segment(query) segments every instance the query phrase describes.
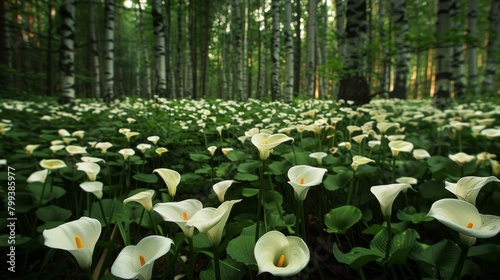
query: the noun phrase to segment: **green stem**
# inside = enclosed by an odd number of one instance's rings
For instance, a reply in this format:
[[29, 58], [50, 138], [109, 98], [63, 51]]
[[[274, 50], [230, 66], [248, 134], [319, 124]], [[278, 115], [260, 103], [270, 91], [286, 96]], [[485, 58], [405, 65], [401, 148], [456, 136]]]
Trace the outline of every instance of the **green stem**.
[[461, 271], [468, 253], [469, 249], [469, 247], [467, 246], [461, 246], [461, 251], [458, 259], [453, 271], [452, 275], [450, 279], [452, 280], [456, 279], [460, 279]]
[[382, 279], [386, 279], [387, 275], [387, 270], [390, 256], [390, 252], [392, 239], [392, 231], [391, 227], [390, 216], [388, 217], [386, 217], [386, 221], [388, 238], [387, 243], [385, 255], [384, 264], [384, 268], [383, 272]]
[[354, 171], [353, 174], [353, 176], [350, 182], [348, 194], [347, 199], [346, 205], [350, 205], [353, 191], [354, 187], [354, 180], [356, 171]]
[[188, 278], [190, 280], [194, 279], [193, 278], [194, 268], [195, 263], [194, 250], [193, 238], [189, 238], [188, 236], [189, 250], [190, 257], [189, 259]]
[[158, 234], [158, 229], [155, 222], [151, 212], [149, 211], [147, 211], [148, 214], [150, 218], [152, 225], [154, 229], [155, 234], [158, 235], [159, 233]]
[[47, 177], [45, 181], [44, 182], [42, 189], [41, 195], [40, 197], [39, 208], [40, 208], [43, 202], [43, 199], [45, 190], [47, 183], [50, 179], [51, 172], [49, 170], [48, 172]]
[[213, 245], [214, 261], [215, 276], [216, 280], [221, 280], [220, 268], [219, 263], [219, 251], [218, 245]]
[[103, 219], [105, 223], [106, 228], [108, 228], [108, 224], [105, 214], [102, 204], [102, 203], [100, 199], [98, 199], [99, 206], [101, 211], [101, 213], [103, 217]]

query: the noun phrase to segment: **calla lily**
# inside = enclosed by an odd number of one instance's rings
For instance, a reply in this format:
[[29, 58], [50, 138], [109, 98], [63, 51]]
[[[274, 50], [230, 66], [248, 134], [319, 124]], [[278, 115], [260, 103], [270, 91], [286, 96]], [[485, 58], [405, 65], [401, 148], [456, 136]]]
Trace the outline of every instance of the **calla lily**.
[[306, 165], [298, 165], [289, 169], [287, 174], [289, 179], [288, 183], [292, 186], [295, 192], [295, 196], [297, 200], [302, 201], [305, 199], [308, 191], [311, 186], [319, 185], [322, 182], [324, 174], [327, 172], [327, 169], [308, 166]]
[[32, 154], [34, 150], [38, 148], [41, 145], [27, 145], [24, 149], [27, 154]]
[[368, 134], [362, 134], [352, 137], [352, 141], [353, 139], [357, 144], [361, 144], [362, 143], [364, 139], [368, 137]]
[[322, 159], [327, 156], [327, 153], [323, 152], [314, 152], [316, 153], [311, 153], [309, 156], [316, 159], [318, 163], [318, 165], [321, 165], [322, 163]]
[[449, 158], [454, 161], [457, 165], [462, 166], [466, 163], [467, 163], [475, 159], [475, 156], [466, 154], [467, 153], [460, 152], [452, 155], [450, 153]]
[[268, 272], [275, 276], [282, 277], [288, 277], [296, 274], [306, 267], [310, 259], [310, 253], [307, 245], [301, 238], [294, 236], [286, 236], [280, 232], [275, 230], [265, 233], [256, 243], [254, 249], [254, 254], [257, 261], [259, 274], [264, 272]]
[[77, 130], [79, 131], [74, 131], [72, 134], [73, 137], [77, 137], [81, 139], [84, 137], [85, 131], [81, 130]]
[[387, 185], [380, 185], [371, 187], [370, 190], [376, 197], [380, 204], [381, 210], [385, 218], [388, 219], [390, 218], [392, 211], [392, 206], [395, 199], [400, 192], [401, 191], [412, 187], [408, 184], [389, 184]]
[[98, 164], [91, 162], [78, 162], [80, 163], [76, 163], [77, 167], [77, 170], [84, 171], [87, 175], [90, 181], [95, 181], [96, 179], [97, 174], [100, 172], [100, 167]]
[[426, 150], [422, 149], [414, 149], [412, 153], [413, 157], [417, 160], [425, 159], [426, 158], [430, 158], [430, 155]]
[[489, 238], [497, 235], [500, 231], [500, 217], [491, 215], [482, 215], [475, 206], [464, 200], [452, 199], [442, 199], [433, 203], [430, 210], [427, 215], [436, 219], [440, 222], [464, 236], [461, 236], [462, 242], [465, 238], [468, 246], [472, 246], [475, 242], [475, 238]]
[[59, 128], [58, 133], [61, 137], [68, 137], [72, 135], [65, 129], [60, 129]]
[[149, 141], [150, 141], [155, 145], [156, 145], [160, 138], [159, 136], [150, 136], [146, 139]]
[[187, 221], [186, 226], [190, 227], [192, 226], [197, 228], [201, 232], [206, 234], [212, 246], [218, 246], [220, 243], [225, 225], [229, 216], [231, 210], [234, 204], [240, 202], [241, 199], [235, 200], [226, 201], [220, 205], [217, 209], [210, 207], [204, 208], [195, 213], [193, 217], [192, 217]]
[[65, 137], [64, 139], [63, 137], [63, 142], [67, 145], [68, 145], [72, 142], [77, 140], [77, 138], [69, 137]]
[[101, 162], [105, 162], [105, 160], [100, 158], [94, 157], [84, 156], [79, 159], [83, 162], [87, 162], [91, 163], [90, 162], [94, 163]]
[[140, 134], [139, 132], [126, 132], [125, 135], [128, 142], [130, 142], [130, 138], [134, 136], [136, 136]]
[[233, 180], [224, 180], [213, 185], [213, 189], [217, 195], [220, 203], [222, 203], [224, 200], [224, 196], [227, 190], [235, 181]]
[[160, 147], [155, 150], [155, 151], [160, 157], [163, 153], [168, 152], [168, 151], [169, 150], [163, 147]]
[[139, 203], [144, 207], [146, 211], [150, 212], [151, 211], [153, 206], [152, 203], [152, 199], [156, 191], [152, 190], [147, 190], [138, 193], [128, 198], [123, 201], [123, 204], [134, 201]]
[[377, 127], [380, 132], [380, 133], [385, 134], [389, 128], [394, 127], [399, 127], [399, 125], [398, 123], [386, 122], [381, 122], [376, 124]]
[[495, 138], [500, 136], [500, 129], [494, 128], [488, 128], [490, 129], [485, 129], [481, 131], [481, 135], [485, 136], [489, 139]]
[[416, 178], [410, 177], [400, 177], [396, 179], [396, 181], [397, 183], [406, 184], [414, 185], [418, 183], [418, 180]]
[[212, 156], [214, 156], [215, 152], [217, 149], [217, 147], [215, 146], [211, 146], [207, 148], [207, 149], [211, 155]]
[[49, 172], [47, 169], [43, 169], [43, 170], [33, 172], [28, 178], [27, 181], [28, 183], [37, 182], [45, 183], [46, 177], [47, 179], [48, 173]]
[[41, 167], [51, 171], [62, 168], [67, 167], [66, 163], [64, 161], [57, 159], [44, 159], [39, 162], [39, 163]]
[[106, 153], [109, 148], [113, 146], [110, 142], [98, 142], [100, 143], [96, 143], [95, 148], [100, 149], [101, 149], [101, 153]]
[[160, 168], [153, 170], [153, 173], [158, 173], [163, 180], [167, 186], [168, 190], [170, 196], [173, 197], [175, 196], [177, 187], [180, 182], [181, 178], [181, 176], [177, 171], [165, 168]]
[[100, 235], [102, 227], [100, 222], [96, 219], [86, 217], [82, 217], [78, 220], [77, 220], [63, 224], [55, 228], [46, 230], [43, 231], [44, 243], [47, 247], [66, 250], [70, 252], [76, 259], [81, 268], [90, 268], [92, 261], [92, 256], [95, 245]]
[[65, 148], [65, 146], [63, 145], [53, 145], [48, 148], [54, 153]]
[[232, 149], [234, 148], [222, 148], [221, 150], [223, 154], [227, 156], [228, 153], [234, 150]]
[[263, 133], [259, 133], [252, 136], [251, 141], [255, 147], [259, 150], [260, 158], [262, 160], [266, 160], [269, 156], [272, 149], [276, 147], [282, 143], [290, 140], [293, 141], [293, 138], [289, 137], [284, 134], [273, 134]]
[[362, 165], [366, 164], [370, 162], [375, 162], [375, 161], [369, 158], [361, 156], [355, 156], [352, 158], [352, 162], [351, 167], [356, 171], [359, 166]]
[[86, 149], [85, 148], [80, 146], [70, 145], [71, 146], [66, 146], [66, 150], [70, 155], [81, 154], [87, 153]]
[[483, 186], [490, 182], [500, 182], [500, 180], [494, 176], [484, 177], [469, 176], [461, 178], [457, 183], [444, 182], [446, 186], [445, 188], [449, 191], [456, 195], [459, 199], [464, 200], [474, 205], [475, 205], [476, 199], [479, 192]]
[[85, 192], [92, 193], [99, 199], [100, 199], [103, 197], [103, 193], [102, 191], [103, 187], [103, 183], [98, 181], [88, 181], [86, 182], [80, 183], [80, 186]]
[[394, 140], [396, 141], [392, 141], [388, 144], [391, 150], [393, 156], [398, 156], [400, 152], [410, 152], [412, 151], [414, 146], [412, 143], [406, 141], [398, 140]]
[[164, 220], [176, 223], [183, 231], [188, 238], [192, 238], [194, 233], [194, 227], [186, 226], [187, 221], [192, 217], [200, 210], [203, 208], [202, 202], [196, 199], [189, 199], [178, 202], [174, 202], [158, 203], [154, 205], [153, 210], [157, 212]]
[[173, 242], [170, 238], [156, 235], [144, 237], [137, 245], [131, 245], [124, 247], [117, 257], [111, 268], [111, 272], [114, 276], [125, 279], [138, 279], [149, 280], [152, 276], [152, 272], [155, 260], [156, 260], [166, 254], [170, 249]]
[[151, 148], [151, 144], [150, 144], [143, 143], [139, 144], [135, 147], [139, 150], [144, 154], [147, 149]]
[[129, 156], [131, 156], [135, 154], [135, 151], [134, 150], [129, 148], [127, 148], [119, 150], [119, 152], [124, 158], [124, 160], [127, 160]]

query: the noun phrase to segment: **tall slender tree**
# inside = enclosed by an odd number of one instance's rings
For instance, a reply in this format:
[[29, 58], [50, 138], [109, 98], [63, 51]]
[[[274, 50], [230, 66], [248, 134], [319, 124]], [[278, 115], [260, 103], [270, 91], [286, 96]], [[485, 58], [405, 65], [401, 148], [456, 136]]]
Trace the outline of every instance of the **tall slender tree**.
[[107, 102], [111, 102], [114, 98], [114, 0], [106, 0], [105, 3], [105, 59], [105, 71], [106, 91], [105, 98]]
[[410, 59], [409, 42], [406, 38], [408, 31], [408, 24], [405, 0], [391, 0], [391, 6], [392, 20], [394, 25], [395, 41], [395, 47], [397, 51], [394, 88], [390, 95], [391, 98], [406, 99]]
[[498, 54], [500, 47], [500, 0], [491, 0], [490, 10], [488, 19], [489, 21], [488, 44], [487, 49], [487, 55], [486, 68], [484, 73], [484, 77], [482, 85], [482, 90], [483, 94], [488, 95], [495, 94], [498, 89], [495, 89], [493, 79], [496, 73], [497, 69], [498, 60], [496, 58]]
[[308, 9], [307, 35], [307, 42], [306, 65], [306, 82], [307, 98], [314, 98], [315, 90], [316, 65], [315, 52], [316, 46], [315, 41], [316, 37], [315, 34], [317, 30], [316, 26], [317, 22], [316, 18], [317, 18], [316, 12], [317, 4], [316, 0], [309, 0]]
[[95, 94], [94, 98], [100, 98], [101, 96], [100, 64], [99, 49], [98, 45], [96, 28], [97, 28], [96, 20], [95, 15], [95, 6], [93, 0], [89, 0], [89, 13], [90, 17], [89, 21], [90, 27], [89, 25], [90, 38], [92, 54], [92, 66], [94, 88]]
[[461, 20], [460, 7], [460, 0], [453, 0], [451, 4], [450, 11], [450, 16], [452, 20], [452, 31], [451, 33], [455, 39], [454, 38], [452, 53], [452, 62], [451, 60], [453, 74], [452, 78], [453, 82], [453, 90], [455, 98], [459, 98], [465, 94], [466, 87], [464, 70], [463, 41], [462, 37], [463, 32], [463, 28]]
[[387, 97], [389, 93], [389, 84], [390, 80], [389, 78], [390, 74], [389, 68], [390, 60], [388, 44], [386, 22], [385, 24], [386, 10], [386, 0], [379, 0], [378, 11], [379, 38], [381, 50], [381, 72], [379, 84], [379, 91], [383, 96]]
[[301, 46], [302, 42], [301, 35], [301, 23], [302, 15], [301, 17], [302, 6], [300, 0], [295, 0], [295, 15], [294, 46], [294, 85], [293, 83], [294, 91], [294, 96], [298, 96], [300, 91], [301, 77]]
[[230, 30], [234, 30], [234, 47], [236, 51], [236, 55], [235, 59], [236, 61], [235, 65], [236, 69], [236, 75], [235, 88], [238, 98], [243, 101], [247, 99], [244, 92], [243, 87], [243, 59], [242, 54], [243, 56], [242, 35], [242, 30], [241, 9], [239, 0], [232, 0], [232, 14], [234, 18], [234, 24]]
[[60, 35], [61, 37], [60, 54], [61, 89], [59, 100], [59, 104], [70, 104], [74, 102], [75, 96], [75, 60], [74, 56], [75, 22], [75, 13], [76, 11], [75, 0], [63, 0], [60, 11], [62, 19], [61, 18]]
[[183, 23], [182, 25], [183, 19], [183, 1], [178, 1], [177, 14], [177, 45], [176, 76], [177, 82], [176, 95], [173, 97], [180, 98], [184, 98], [184, 88], [182, 68], [182, 64], [183, 51], [182, 53], [183, 45]]
[[447, 42], [443, 39], [447, 37], [450, 31], [451, 23], [449, 13], [449, 9], [451, 4], [451, 0], [439, 0], [437, 16], [436, 37], [437, 46], [436, 47], [436, 55], [435, 59], [437, 64], [436, 66], [435, 83], [435, 90], [433, 102], [434, 106], [440, 109], [443, 109], [449, 105], [451, 101], [451, 79], [452, 77], [451, 60], [452, 49]]
[[139, 32], [141, 36], [142, 46], [142, 50], [144, 62], [144, 77], [142, 81], [142, 85], [144, 94], [144, 97], [148, 98], [152, 98], [151, 75], [151, 70], [149, 56], [148, 45], [144, 28], [144, 22], [143, 9], [140, 0], [137, 0], [138, 4], [139, 20], [138, 24]]
[[478, 0], [468, 0], [468, 11], [467, 16], [468, 20], [467, 31], [467, 55], [468, 77], [467, 84], [470, 93], [475, 93], [478, 83], [478, 41], [477, 22], [478, 4]]
[[156, 80], [155, 89], [155, 94], [163, 98], [166, 94], [166, 84], [167, 86], [166, 77], [166, 70], [165, 47], [165, 28], [163, 19], [163, 15], [161, 3], [161, 0], [153, 0], [153, 5], [152, 9], [155, 44], [155, 65], [156, 63], [155, 72]]
[[340, 82], [339, 91], [337, 99], [350, 100], [359, 105], [368, 103], [370, 100], [370, 92], [368, 83], [365, 74], [366, 65], [365, 60], [366, 53], [364, 49], [365, 47], [367, 27], [366, 24], [366, 0], [352, 0], [347, 3], [346, 41], [345, 56], [345, 70]]
[[293, 70], [294, 64], [294, 54], [293, 37], [291, 32], [291, 28], [292, 8], [291, 0], [285, 0], [285, 10], [284, 31], [284, 35], [286, 55], [285, 76], [285, 102], [291, 103], [293, 99], [293, 92], [294, 74]]
[[271, 48], [271, 61], [272, 65], [271, 78], [271, 90], [272, 100], [281, 100], [280, 81], [280, 12], [280, 5], [279, 0], [273, 0], [271, 9], [272, 11], [272, 25]]

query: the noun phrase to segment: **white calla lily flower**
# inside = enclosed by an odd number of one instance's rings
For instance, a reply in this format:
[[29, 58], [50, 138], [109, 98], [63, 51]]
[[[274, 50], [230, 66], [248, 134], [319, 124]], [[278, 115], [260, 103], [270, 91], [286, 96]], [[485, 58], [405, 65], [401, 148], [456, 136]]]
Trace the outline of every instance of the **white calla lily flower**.
[[51, 248], [67, 250], [69, 252], [75, 257], [81, 268], [90, 268], [92, 261], [92, 256], [95, 245], [101, 233], [102, 225], [97, 219], [86, 217], [82, 217], [78, 220], [77, 220], [63, 224], [55, 228], [46, 230], [43, 231], [44, 245]]
[[375, 162], [375, 161], [369, 158], [362, 156], [357, 156], [357, 155], [352, 158], [352, 162], [351, 166], [356, 172], [357, 170], [357, 168], [361, 165], [363, 165], [371, 162]]
[[298, 201], [302, 201], [306, 198], [308, 191], [311, 186], [319, 185], [323, 181], [323, 177], [327, 170], [328, 169], [308, 166], [306, 165], [297, 165], [290, 168], [287, 174], [289, 179], [288, 183], [294, 188], [295, 196]]
[[50, 172], [46, 169], [41, 170], [37, 171], [36, 171], [31, 174], [28, 178], [27, 181], [28, 183], [37, 182], [45, 183], [45, 181], [49, 173]]
[[224, 196], [227, 190], [235, 181], [233, 180], [224, 180], [213, 185], [213, 189], [216, 194], [217, 194], [219, 202], [222, 203], [224, 202]]
[[88, 181], [86, 182], [80, 183], [80, 185], [79, 185], [85, 192], [92, 193], [99, 199], [102, 199], [103, 195], [102, 188], [103, 190], [103, 183], [98, 181]]
[[294, 236], [287, 236], [276, 230], [268, 232], [259, 238], [254, 248], [254, 254], [257, 261], [259, 274], [264, 272], [268, 272], [275, 276], [282, 277], [287, 277], [295, 275], [307, 266], [310, 259], [310, 253], [307, 245], [301, 238]]
[[178, 184], [180, 183], [181, 177], [181, 176], [177, 171], [165, 168], [160, 168], [153, 170], [153, 173], [158, 173], [165, 183], [168, 189], [168, 192], [171, 197], [175, 197], [176, 192]]
[[464, 200], [474, 205], [475, 205], [476, 199], [479, 192], [483, 186], [490, 182], [500, 182], [500, 180], [494, 176], [484, 177], [469, 176], [462, 178], [456, 183], [445, 182], [445, 188], [449, 191], [456, 195], [458, 199]]
[[70, 145], [65, 147], [66, 150], [70, 155], [81, 154], [87, 153], [86, 149], [83, 147], [74, 145]]
[[290, 137], [284, 134], [279, 134], [259, 133], [252, 136], [251, 141], [254, 146], [259, 150], [260, 160], [266, 160], [269, 156], [272, 149], [276, 147], [282, 143], [291, 140], [293, 143], [293, 138]]
[[388, 144], [391, 150], [393, 156], [398, 156], [400, 152], [410, 152], [413, 150], [414, 146], [412, 143], [406, 141], [400, 140], [394, 140], [396, 141], [392, 141]]
[[412, 188], [410, 184], [389, 184], [387, 185], [380, 185], [371, 187], [370, 190], [375, 196], [379, 202], [382, 212], [385, 218], [388, 219], [390, 218], [392, 211], [392, 206], [398, 194], [403, 190], [407, 189]]
[[153, 210], [157, 212], [164, 220], [176, 223], [183, 231], [188, 238], [192, 238], [194, 233], [194, 227], [186, 226], [187, 221], [203, 208], [202, 202], [196, 199], [189, 199], [178, 202], [174, 202], [158, 203], [154, 205]]
[[149, 212], [153, 209], [152, 199], [156, 191], [152, 190], [147, 190], [138, 193], [128, 198], [123, 201], [123, 204], [127, 204], [128, 202], [132, 202], [132, 201], [140, 203], [145, 209], [145, 210]]
[[100, 172], [100, 166], [97, 164], [93, 162], [78, 162], [80, 163], [76, 163], [77, 167], [77, 170], [82, 171], [84, 171], [87, 175], [90, 181], [95, 181], [96, 179], [97, 174]]
[[62, 168], [67, 167], [66, 163], [64, 161], [57, 159], [44, 159], [39, 162], [39, 165], [43, 168], [48, 170], [51, 171]]

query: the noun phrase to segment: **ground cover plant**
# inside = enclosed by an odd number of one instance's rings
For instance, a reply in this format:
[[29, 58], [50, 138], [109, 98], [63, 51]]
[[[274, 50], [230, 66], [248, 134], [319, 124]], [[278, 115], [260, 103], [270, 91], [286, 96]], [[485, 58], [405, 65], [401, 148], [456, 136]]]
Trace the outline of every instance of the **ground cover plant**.
[[50, 101], [2, 101], [0, 114], [2, 229], [0, 244], [5, 249], [1, 260], [10, 267], [1, 274], [18, 279], [132, 279], [268, 279], [272, 276], [301, 279], [426, 279], [490, 278], [497, 274], [500, 254], [500, 200], [499, 181], [500, 165], [497, 160], [500, 150], [499, 104], [485, 101], [457, 104], [443, 111], [434, 109], [428, 101], [375, 100], [360, 107], [353, 107], [347, 102], [311, 100], [291, 104], [254, 100], [244, 103], [219, 100], [147, 100], [126, 98], [110, 104], [94, 101], [77, 100], [73, 107], [60, 107]]

